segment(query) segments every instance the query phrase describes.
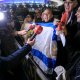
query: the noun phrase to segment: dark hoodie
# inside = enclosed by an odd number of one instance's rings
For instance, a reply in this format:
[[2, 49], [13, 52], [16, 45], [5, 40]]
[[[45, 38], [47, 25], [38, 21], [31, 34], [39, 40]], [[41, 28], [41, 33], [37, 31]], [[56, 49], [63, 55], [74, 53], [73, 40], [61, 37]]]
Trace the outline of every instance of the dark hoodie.
[[0, 80], [23, 80], [21, 77], [23, 76], [22, 61], [22, 60], [25, 56], [25, 55], [29, 53], [30, 50], [31, 52], [31, 46], [28, 44], [24, 45], [21, 49], [18, 49], [18, 47], [16, 47], [14, 36], [12, 35], [12, 31], [11, 30], [7, 24], [6, 22], [0, 22]]

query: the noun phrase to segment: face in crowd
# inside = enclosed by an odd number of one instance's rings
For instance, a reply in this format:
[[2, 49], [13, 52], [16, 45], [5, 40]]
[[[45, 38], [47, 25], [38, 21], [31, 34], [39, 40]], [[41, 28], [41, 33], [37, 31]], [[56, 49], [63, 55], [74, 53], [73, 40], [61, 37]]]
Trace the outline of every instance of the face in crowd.
[[74, 9], [72, 8], [75, 8], [76, 7], [78, 3], [77, 0], [65, 0], [64, 3], [65, 11], [70, 12]]
[[41, 18], [41, 13], [39, 9], [36, 9], [35, 12], [35, 14], [37, 18]]
[[28, 14], [26, 17], [26, 22], [31, 22], [33, 20], [31, 15]]
[[48, 22], [51, 18], [52, 20], [53, 15], [51, 10], [50, 9], [46, 9], [42, 14], [42, 20], [46, 22]]
[[80, 24], [80, 7], [79, 7], [75, 15], [77, 16], [77, 22], [79, 22]]

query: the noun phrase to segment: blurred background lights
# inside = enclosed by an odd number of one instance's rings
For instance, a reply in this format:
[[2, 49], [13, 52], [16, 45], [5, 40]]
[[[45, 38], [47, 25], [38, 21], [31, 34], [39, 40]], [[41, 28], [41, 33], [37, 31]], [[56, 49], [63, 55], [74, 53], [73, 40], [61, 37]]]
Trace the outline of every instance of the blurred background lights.
[[0, 12], [0, 21], [3, 20], [4, 20], [4, 13]]

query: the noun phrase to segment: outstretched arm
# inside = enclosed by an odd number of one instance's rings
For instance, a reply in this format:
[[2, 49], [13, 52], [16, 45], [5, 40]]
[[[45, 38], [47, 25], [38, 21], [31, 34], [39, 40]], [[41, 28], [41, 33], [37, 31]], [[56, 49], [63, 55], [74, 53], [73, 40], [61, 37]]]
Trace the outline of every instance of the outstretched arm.
[[0, 60], [0, 67], [7, 69], [14, 68], [14, 66], [19, 64], [19, 63], [25, 56], [26, 55], [31, 51], [31, 46], [34, 44], [35, 40], [32, 41], [28, 40], [27, 43], [28, 44], [26, 44], [20, 49], [16, 51], [10, 55], [6, 57], [2, 57], [1, 55]]

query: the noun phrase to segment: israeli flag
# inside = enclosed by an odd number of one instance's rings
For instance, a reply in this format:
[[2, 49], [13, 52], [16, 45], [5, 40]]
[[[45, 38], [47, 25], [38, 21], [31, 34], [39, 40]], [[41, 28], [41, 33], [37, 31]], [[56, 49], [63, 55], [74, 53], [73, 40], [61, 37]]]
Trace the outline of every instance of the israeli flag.
[[47, 74], [52, 74], [55, 67], [57, 52], [57, 41], [56, 43], [57, 39], [55, 25], [51, 22], [47, 23], [37, 23], [43, 27], [43, 31], [41, 32], [42, 33], [36, 36], [36, 40], [34, 45], [32, 49], [32, 54], [35, 61], [43, 71]]

